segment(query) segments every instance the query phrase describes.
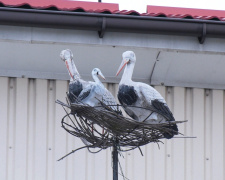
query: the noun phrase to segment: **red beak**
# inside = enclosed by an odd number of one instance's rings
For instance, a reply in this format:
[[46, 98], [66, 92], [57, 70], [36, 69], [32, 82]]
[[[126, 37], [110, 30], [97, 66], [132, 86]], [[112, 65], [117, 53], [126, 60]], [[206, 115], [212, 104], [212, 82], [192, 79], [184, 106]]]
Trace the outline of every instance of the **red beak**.
[[116, 74], [117, 77], [119, 74], [129, 61], [129, 59], [125, 59], [123, 60], [122, 61], [122, 62]]
[[74, 81], [74, 79], [73, 75], [71, 71], [71, 66], [68, 61], [69, 60], [65, 60], [65, 63], [68, 70], [69, 74]]

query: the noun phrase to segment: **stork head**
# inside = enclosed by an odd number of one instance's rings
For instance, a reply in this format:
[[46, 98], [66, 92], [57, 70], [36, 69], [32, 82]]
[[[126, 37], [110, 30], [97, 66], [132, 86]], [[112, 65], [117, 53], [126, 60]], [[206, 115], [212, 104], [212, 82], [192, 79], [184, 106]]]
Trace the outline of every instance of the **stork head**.
[[122, 55], [122, 62], [116, 74], [116, 76], [119, 75], [119, 74], [126, 65], [131, 63], [135, 63], [136, 61], [136, 57], [134, 52], [132, 51], [125, 51]]
[[105, 80], [105, 78], [100, 69], [98, 68], [94, 68], [92, 71], [92, 76], [94, 77], [95, 76], [99, 76], [103, 79]]
[[62, 50], [60, 54], [61, 61], [62, 60], [64, 61], [69, 59], [72, 60], [73, 58], [73, 54], [71, 50], [69, 49], [65, 49], [67, 50]]

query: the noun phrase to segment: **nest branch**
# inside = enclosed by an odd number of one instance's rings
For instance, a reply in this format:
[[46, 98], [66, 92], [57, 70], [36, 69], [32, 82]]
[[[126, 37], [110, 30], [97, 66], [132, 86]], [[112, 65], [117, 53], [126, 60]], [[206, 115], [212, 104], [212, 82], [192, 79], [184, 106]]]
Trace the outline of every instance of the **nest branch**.
[[[68, 99], [66, 104], [58, 100], [55, 102], [62, 106], [66, 113], [61, 122], [62, 127], [69, 133], [74, 136], [79, 137], [84, 142], [86, 146], [74, 150], [60, 159], [60, 160], [77, 151], [84, 148], [100, 148], [100, 150], [108, 148], [113, 146], [115, 140], [119, 141], [118, 142], [118, 146], [120, 151], [127, 151], [139, 148], [140, 152], [140, 146], [142, 146], [152, 142], [157, 143], [162, 143], [161, 139], [164, 138], [164, 133], [174, 134], [174, 130], [169, 127], [173, 124], [183, 123], [187, 121], [174, 121], [166, 123], [151, 124], [144, 122], [138, 122], [132, 119], [122, 116], [119, 110], [120, 105], [116, 105], [117, 107], [117, 111], [113, 110], [112, 106], [107, 106], [104, 102], [100, 101], [101, 106], [92, 107], [88, 105], [83, 103], [76, 99], [75, 103], [71, 103]], [[105, 133], [100, 132], [104, 128]], [[70, 109], [70, 113], [66, 110], [66, 109]], [[147, 109], [151, 112], [153, 110]], [[141, 107], [135, 107], [138, 108], [143, 108]]]

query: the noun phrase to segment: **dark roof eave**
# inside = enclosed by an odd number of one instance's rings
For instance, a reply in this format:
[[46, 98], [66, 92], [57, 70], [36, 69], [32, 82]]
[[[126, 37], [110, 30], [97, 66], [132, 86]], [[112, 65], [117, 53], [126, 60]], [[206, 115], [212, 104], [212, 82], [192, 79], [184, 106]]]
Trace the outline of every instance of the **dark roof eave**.
[[225, 22], [221, 21], [206, 20], [186, 19], [174, 18], [160, 17], [138, 16], [131, 15], [109, 14], [98, 13], [78, 12], [59, 11], [31, 9], [11, 8], [0, 7], [0, 24], [17, 25], [27, 26], [44, 27], [56, 28], [73, 29], [78, 29], [98, 31], [101, 37], [103, 37], [105, 31], [117, 32], [140, 33], [164, 34], [167, 35], [175, 35], [194, 36], [199, 38], [201, 43], [203, 43], [206, 36], [211, 37], [225, 38]]

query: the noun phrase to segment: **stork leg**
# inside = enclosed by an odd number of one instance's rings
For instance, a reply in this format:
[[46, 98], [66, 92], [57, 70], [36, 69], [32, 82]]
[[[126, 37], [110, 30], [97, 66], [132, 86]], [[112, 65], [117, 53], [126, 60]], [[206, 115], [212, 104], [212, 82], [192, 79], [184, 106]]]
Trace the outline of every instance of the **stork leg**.
[[102, 134], [104, 134], [104, 126], [102, 129]]

